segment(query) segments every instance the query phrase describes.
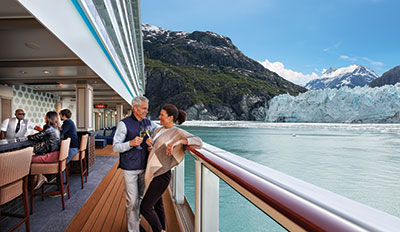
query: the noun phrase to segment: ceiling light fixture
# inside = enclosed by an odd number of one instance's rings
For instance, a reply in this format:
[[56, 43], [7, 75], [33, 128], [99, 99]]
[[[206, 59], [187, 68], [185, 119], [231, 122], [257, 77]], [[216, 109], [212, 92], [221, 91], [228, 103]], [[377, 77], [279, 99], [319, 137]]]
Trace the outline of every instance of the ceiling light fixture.
[[21, 74], [27, 74], [27, 72], [25, 71], [20, 71]]
[[44, 75], [45, 74], [49, 74], [50, 72], [47, 70], [43, 70]]

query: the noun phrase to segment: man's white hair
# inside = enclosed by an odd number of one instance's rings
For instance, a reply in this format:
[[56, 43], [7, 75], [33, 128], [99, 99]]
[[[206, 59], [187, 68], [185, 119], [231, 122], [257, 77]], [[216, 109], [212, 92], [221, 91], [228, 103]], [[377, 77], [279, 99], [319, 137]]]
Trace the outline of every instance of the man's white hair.
[[137, 106], [135, 107], [139, 107], [140, 106], [142, 102], [144, 102], [148, 103], [149, 101], [146, 97], [142, 96], [136, 96], [138, 97], [134, 97], [132, 100], [132, 107]]

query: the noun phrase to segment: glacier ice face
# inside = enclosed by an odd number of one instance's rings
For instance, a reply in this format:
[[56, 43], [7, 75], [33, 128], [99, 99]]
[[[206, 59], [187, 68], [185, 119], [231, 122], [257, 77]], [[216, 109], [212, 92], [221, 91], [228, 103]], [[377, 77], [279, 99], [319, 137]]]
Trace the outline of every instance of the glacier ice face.
[[354, 122], [367, 123], [400, 123], [400, 83], [393, 85], [386, 85], [380, 88], [360, 87], [353, 88], [343, 87], [339, 89], [334, 89], [312, 90], [299, 95], [296, 97], [285, 94], [274, 97], [269, 103], [269, 107], [266, 112], [266, 117], [265, 121], [272, 122], [329, 122], [350, 123]]

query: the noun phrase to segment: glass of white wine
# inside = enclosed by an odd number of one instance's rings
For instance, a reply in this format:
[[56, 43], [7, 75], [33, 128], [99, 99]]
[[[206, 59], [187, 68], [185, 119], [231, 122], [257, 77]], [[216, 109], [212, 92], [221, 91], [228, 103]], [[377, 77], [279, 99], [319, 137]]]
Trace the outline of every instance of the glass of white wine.
[[149, 139], [151, 137], [151, 133], [152, 134], [150, 129], [152, 128], [149, 126], [147, 126], [145, 131]]
[[[139, 135], [142, 139], [143, 138], [146, 136], [146, 129], [145, 128], [141, 128]], [[139, 146], [138, 144], [137, 149], [142, 150], [142, 148], [140, 144]]]

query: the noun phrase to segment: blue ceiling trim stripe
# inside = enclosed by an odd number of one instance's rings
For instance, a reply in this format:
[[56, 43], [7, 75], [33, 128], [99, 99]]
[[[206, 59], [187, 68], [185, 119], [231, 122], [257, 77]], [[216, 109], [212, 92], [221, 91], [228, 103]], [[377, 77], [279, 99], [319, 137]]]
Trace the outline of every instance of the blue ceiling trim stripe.
[[89, 20], [78, 2], [78, 0], [71, 0], [77, 10], [86, 24], [89, 29], [102, 49], [105, 54], [115, 70], [123, 83], [132, 97], [134, 97], [134, 96], [129, 88], [127, 84], [123, 78], [121, 74], [117, 68], [115, 64], [111, 58], [109, 54], [102, 43], [95, 30], [91, 24]]

